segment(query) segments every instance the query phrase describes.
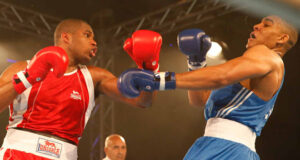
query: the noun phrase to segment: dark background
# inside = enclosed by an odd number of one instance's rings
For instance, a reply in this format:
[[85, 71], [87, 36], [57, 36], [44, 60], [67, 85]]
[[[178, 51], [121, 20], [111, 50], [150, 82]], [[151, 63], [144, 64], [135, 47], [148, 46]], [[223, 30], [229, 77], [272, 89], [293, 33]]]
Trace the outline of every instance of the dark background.
[[[186, 90], [169, 91], [159, 92], [151, 107], [146, 109], [140, 109], [131, 107], [118, 102], [115, 103], [114, 116], [114, 133], [118, 133], [124, 136], [127, 142], [128, 149], [127, 160], [177, 160], [182, 159], [188, 149], [198, 137], [202, 136], [205, 123], [203, 109], [191, 107], [188, 103]], [[300, 77], [299, 71], [300, 67], [299, 63], [299, 59], [300, 44], [299, 43], [284, 58], [286, 70], [285, 82], [277, 100], [273, 113], [265, 127], [261, 136], [257, 138], [256, 149], [262, 160], [300, 159], [299, 147], [300, 111], [299, 107], [300, 97], [298, 92], [300, 89], [299, 81]], [[92, 23], [101, 15], [104, 23], [100, 25], [94, 25], [95, 32], [130, 20], [165, 7], [172, 4], [180, 2], [176, 0], [83, 0], [2, 0], [2, 1], [43, 13], [62, 19], [67, 18], [80, 18]], [[252, 31], [252, 26], [260, 21], [261, 18], [242, 11], [238, 11], [201, 23], [185, 27], [188, 28], [201, 28], [215, 40], [222, 40], [229, 46], [224, 52], [224, 58], [231, 59], [241, 55], [245, 49], [245, 45], [250, 32]], [[35, 52], [43, 47], [54, 44], [51, 40], [32, 36], [6, 29], [0, 29], [0, 72], [4, 71], [5, 68], [11, 64], [7, 59], [20, 60], [31, 59]], [[163, 43], [160, 61], [161, 71], [174, 71], [178, 73], [186, 71], [186, 59], [178, 50], [176, 44], [176, 36], [179, 30], [174, 31], [163, 35]], [[92, 137], [99, 131], [100, 124], [98, 121], [99, 110], [91, 118], [79, 145], [79, 160], [95, 159], [100, 157], [90, 153], [99, 154], [100, 151], [95, 151], [99, 146], [95, 148], [91, 147], [96, 137]], [[115, 55], [115, 60], [113, 73], [117, 76], [126, 68], [134, 66], [128, 55], [124, 51], [120, 50]], [[5, 134], [5, 130], [8, 120], [8, 109], [0, 115], [0, 144]], [[103, 50], [99, 54], [106, 54]], [[101, 43], [99, 43], [100, 49], [102, 48]]]

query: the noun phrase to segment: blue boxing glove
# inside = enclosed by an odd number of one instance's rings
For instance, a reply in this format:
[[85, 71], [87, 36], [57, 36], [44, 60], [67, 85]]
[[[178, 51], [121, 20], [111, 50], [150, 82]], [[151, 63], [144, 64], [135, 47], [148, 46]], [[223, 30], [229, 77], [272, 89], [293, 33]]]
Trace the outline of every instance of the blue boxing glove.
[[187, 57], [189, 71], [196, 70], [200, 68], [202, 68], [206, 66], [206, 55], [212, 44], [209, 36], [205, 34], [205, 32], [199, 29], [186, 29], [188, 30], [184, 30], [178, 34], [177, 39], [178, 46], [182, 53], [183, 52]]
[[128, 69], [121, 74], [118, 79], [117, 85], [119, 90], [125, 97], [132, 98], [139, 96], [139, 95], [142, 90], [147, 91], [161, 90], [176, 89], [175, 74], [174, 72], [165, 72], [153, 73], [152, 71], [139, 69]]

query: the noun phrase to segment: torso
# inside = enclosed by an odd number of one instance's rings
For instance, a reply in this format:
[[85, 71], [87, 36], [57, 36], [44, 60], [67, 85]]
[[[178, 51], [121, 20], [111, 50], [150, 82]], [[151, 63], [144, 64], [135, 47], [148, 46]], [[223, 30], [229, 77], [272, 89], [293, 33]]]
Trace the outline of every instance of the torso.
[[212, 91], [210, 96], [207, 101], [205, 109], [205, 115], [206, 119], [213, 118], [213, 117], [229, 119], [243, 124], [247, 126], [253, 130], [257, 135], [260, 135], [262, 129], [267, 121], [273, 110], [274, 105], [279, 92], [283, 82], [284, 72], [284, 68], [283, 63], [280, 57], [276, 54], [274, 54], [271, 60], [276, 63], [272, 66], [272, 71], [264, 76], [256, 78], [249, 79], [218, 89]]
[[10, 114], [11, 112], [8, 128], [16, 127], [49, 133], [72, 141], [78, 144], [78, 140], [81, 136], [92, 108], [94, 99], [93, 94], [94, 86], [87, 83], [92, 83], [92, 81], [87, 70], [83, 71], [78, 68], [78, 69], [65, 75], [58, 79], [50, 71], [45, 80], [34, 85], [16, 98], [10, 108]]

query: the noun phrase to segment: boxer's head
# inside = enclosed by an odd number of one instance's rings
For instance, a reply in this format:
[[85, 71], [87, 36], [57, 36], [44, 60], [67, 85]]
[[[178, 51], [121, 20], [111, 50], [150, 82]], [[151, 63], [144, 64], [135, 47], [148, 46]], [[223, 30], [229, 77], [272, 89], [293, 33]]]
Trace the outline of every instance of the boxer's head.
[[97, 49], [97, 44], [94, 39], [94, 34], [92, 29], [90, 25], [85, 22], [81, 20], [75, 19], [68, 19], [61, 22], [60, 22], [56, 28], [54, 35], [54, 41], [56, 46], [59, 46], [65, 49], [69, 56], [70, 60], [70, 62], [75, 64], [80, 63], [86, 64], [91, 58], [95, 56]]
[[261, 22], [258, 24], [254, 25], [253, 30], [254, 30], [250, 35], [250, 39], [249, 37], [247, 47], [251, 47], [255, 45], [262, 44], [266, 45], [268, 48], [276, 50], [277, 49], [281, 50], [285, 52], [292, 48], [296, 43], [298, 38], [298, 34], [297, 29], [279, 17], [277, 16], [268, 16], [264, 18], [263, 18]]

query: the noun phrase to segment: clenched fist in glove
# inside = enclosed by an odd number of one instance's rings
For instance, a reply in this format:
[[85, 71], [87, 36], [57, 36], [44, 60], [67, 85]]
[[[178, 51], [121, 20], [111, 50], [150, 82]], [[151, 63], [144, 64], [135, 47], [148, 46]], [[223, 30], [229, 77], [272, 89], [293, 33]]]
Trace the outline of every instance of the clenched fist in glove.
[[119, 90], [125, 97], [132, 98], [139, 96], [139, 95], [142, 90], [144, 91], [165, 90], [174, 89], [176, 88], [175, 73], [173, 72], [163, 72], [155, 73], [151, 71], [147, 70], [139, 69], [128, 69], [121, 74], [118, 79], [117, 85]]
[[162, 38], [160, 34], [156, 32], [148, 30], [138, 30], [133, 33], [131, 37], [126, 40], [123, 46], [123, 48], [131, 57], [136, 63], [140, 69], [145, 69], [157, 72], [159, 71], [159, 55], [162, 43]]
[[49, 47], [43, 48], [43, 49], [37, 52], [26, 68], [25, 71], [21, 71], [14, 75], [13, 80], [14, 87], [15, 89], [19, 94], [36, 83], [42, 81], [47, 75], [51, 68], [53, 68], [53, 73], [58, 77], [62, 77], [65, 72], [67, 68], [69, 61], [68, 56], [64, 49], [61, 48], [56, 46], [51, 46]]
[[178, 46], [182, 53], [183, 53], [188, 56], [187, 57], [189, 71], [196, 70], [198, 69], [206, 66], [206, 55], [212, 44], [209, 36], [205, 34], [205, 32], [199, 29], [186, 29], [188, 30], [184, 30], [178, 34], [177, 38]]

